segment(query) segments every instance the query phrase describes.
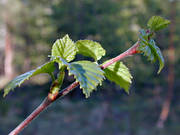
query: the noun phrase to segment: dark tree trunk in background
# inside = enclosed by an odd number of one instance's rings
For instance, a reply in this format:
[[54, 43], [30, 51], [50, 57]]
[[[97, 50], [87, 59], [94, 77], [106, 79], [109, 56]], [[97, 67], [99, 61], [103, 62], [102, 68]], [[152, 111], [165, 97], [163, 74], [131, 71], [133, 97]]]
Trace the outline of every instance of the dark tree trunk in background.
[[[30, 45], [33, 45], [32, 39], [28, 36], [30, 35], [24, 34], [24, 37], [26, 45], [24, 52], [25, 52], [24, 58], [25, 56], [23, 67], [23, 72], [26, 72], [31, 69], [31, 63], [30, 54], [31, 56], [30, 51]], [[25, 31], [27, 31], [26, 28]]]
[[175, 0], [171, 2], [171, 6], [170, 7], [171, 9], [170, 13], [171, 19], [171, 23], [169, 28], [170, 33], [169, 40], [168, 57], [168, 81], [167, 79], [168, 83], [168, 89], [167, 96], [163, 104], [162, 109], [157, 125], [159, 128], [163, 128], [164, 126], [164, 122], [167, 120], [170, 109], [170, 106], [173, 95], [174, 83], [174, 66], [175, 58], [174, 41], [175, 25], [175, 21], [176, 7], [175, 9], [176, 5], [176, 4]]

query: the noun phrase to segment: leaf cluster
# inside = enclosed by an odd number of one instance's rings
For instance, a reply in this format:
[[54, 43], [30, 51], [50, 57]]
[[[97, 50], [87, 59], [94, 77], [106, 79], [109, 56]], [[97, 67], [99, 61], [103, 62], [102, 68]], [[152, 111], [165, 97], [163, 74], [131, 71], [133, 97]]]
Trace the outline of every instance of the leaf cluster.
[[[50, 61], [34, 70], [30, 71], [19, 76], [14, 79], [5, 87], [4, 92], [4, 96], [5, 96], [12, 90], [16, 87], [21, 85], [24, 81], [29, 79], [29, 78], [38, 74], [44, 73], [48, 73], [52, 78], [53, 82], [51, 88], [50, 93], [54, 94], [58, 92], [62, 84], [64, 78], [64, 74], [65, 70], [68, 70], [69, 74], [69, 75], [73, 75], [77, 82], [79, 82], [81, 88], [86, 97], [89, 97], [91, 92], [97, 88], [97, 86], [102, 84], [102, 81], [106, 78], [118, 84], [128, 92], [128, 91], [131, 81], [132, 76], [130, 74], [128, 69], [122, 62], [120, 63], [118, 62], [104, 70], [104, 72], [101, 68], [100, 65], [97, 64], [100, 59], [104, 56], [106, 51], [104, 50], [100, 44], [100, 43], [90, 40], [78, 40], [77, 42], [73, 42], [67, 34], [63, 38], [59, 39], [56, 40], [52, 47], [50, 59]], [[95, 60], [93, 61], [89, 61], [85, 60], [72, 62], [75, 58], [76, 54], [81, 54], [85, 56], [91, 57]], [[58, 63], [59, 67], [59, 69], [58, 67], [59, 72], [56, 79], [54, 76], [54, 72], [55, 68], [54, 63]], [[121, 66], [116, 66], [119, 65]]]
[[162, 55], [161, 51], [157, 45], [156, 44], [155, 40], [153, 39], [153, 35], [159, 30], [163, 29], [163, 28], [167, 27], [170, 22], [170, 21], [159, 16], [154, 16], [150, 18], [147, 24], [148, 28], [147, 30], [143, 29], [140, 30], [139, 39], [139, 45], [140, 43], [138, 50], [139, 51], [145, 55], [149, 61], [154, 62], [159, 61], [159, 68], [158, 73], [160, 73], [164, 66], [164, 59]]
[[[51, 52], [50, 61], [46, 63], [31, 71], [25, 73], [19, 76], [14, 79], [5, 87], [4, 92], [4, 97], [12, 90], [16, 87], [21, 85], [25, 80], [27, 80], [33, 76], [43, 73], [48, 73], [52, 78], [53, 82], [50, 90], [50, 94], [57, 94], [59, 91], [63, 82], [66, 69], [69, 73], [69, 75], [73, 75], [76, 81], [79, 82], [81, 88], [87, 99], [90, 95], [90, 93], [96, 89], [98, 85], [101, 85], [103, 80], [106, 78], [111, 81], [114, 82], [124, 88], [127, 93], [129, 93], [129, 88], [131, 83], [132, 77], [128, 69], [123, 63], [119, 61], [113, 63], [109, 66], [103, 71], [100, 65], [98, 65], [98, 61], [105, 55], [106, 51], [102, 47], [100, 43], [90, 40], [79, 40], [75, 42], [66, 34], [64, 37], [56, 40], [52, 47]], [[139, 46], [137, 52], [143, 53], [150, 61], [154, 62], [158, 60], [159, 62], [159, 68], [158, 73], [161, 71], [164, 65], [164, 60], [160, 50], [152, 38], [153, 34], [157, 31], [166, 27], [170, 23], [169, 21], [158, 16], [153, 16], [148, 22], [147, 27], [148, 25], [148, 30], [143, 30], [145, 29], [140, 30], [139, 39]], [[95, 60], [91, 61], [86, 60], [78, 61], [74, 61], [76, 54], [80, 54], [89, 57], [91, 57]], [[59, 67], [59, 72], [55, 77], [54, 73], [55, 67], [54, 63], [58, 63]], [[107, 60], [104, 64], [108, 62]]]

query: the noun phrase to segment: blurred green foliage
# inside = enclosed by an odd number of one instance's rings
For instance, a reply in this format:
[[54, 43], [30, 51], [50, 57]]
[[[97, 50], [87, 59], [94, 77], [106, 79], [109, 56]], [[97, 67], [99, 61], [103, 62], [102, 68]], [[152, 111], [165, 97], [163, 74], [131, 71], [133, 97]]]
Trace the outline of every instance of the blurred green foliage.
[[[130, 69], [134, 77], [133, 84], [130, 90], [130, 94], [128, 97], [123, 91], [119, 91], [120, 88], [113, 83], [106, 81], [98, 91], [93, 93], [91, 98], [85, 100], [84, 96], [77, 89], [67, 97], [53, 105], [24, 130], [23, 134], [36, 134], [40, 135], [57, 134], [61, 133], [63, 135], [73, 134], [78, 135], [89, 134], [119, 135], [117, 134], [128, 135], [172, 135], [179, 135], [180, 131], [180, 109], [178, 100], [180, 96], [180, 72], [177, 67], [180, 67], [180, 48], [178, 45], [179, 41], [180, 29], [179, 25], [180, 21], [180, 2], [177, 0], [176, 5], [176, 31], [174, 37], [175, 52], [176, 56], [175, 63], [175, 76], [174, 95], [169, 117], [163, 129], [157, 129], [156, 125], [163, 101], [167, 92], [167, 61], [169, 41], [169, 30], [165, 29], [156, 35], [157, 42], [165, 57], [165, 66], [160, 75], [156, 75], [156, 71], [158, 70], [158, 66], [151, 65], [145, 58], [138, 56], [133, 57], [122, 60]], [[139, 28], [144, 28], [149, 18], [154, 15], [159, 15], [170, 20], [171, 0], [95, 0], [27, 0], [7, 0], [8, 2], [5, 7], [1, 5], [0, 12], [8, 11], [11, 19], [11, 31], [13, 35], [14, 55], [14, 64], [17, 74], [30, 70], [45, 62], [52, 46], [56, 39], [68, 34], [71, 36], [74, 41], [81, 39], [89, 39], [97, 41], [107, 50], [107, 57], [103, 58], [102, 62], [119, 54], [124, 51], [137, 41]], [[11, 130], [31, 112], [40, 102], [41, 98], [47, 94], [49, 87], [49, 81], [44, 84], [41, 77], [32, 82], [41, 82], [43, 83], [32, 83], [19, 88], [14, 92], [4, 99], [0, 96], [0, 134], [7, 134]], [[73, 81], [72, 77], [67, 77], [64, 87]], [[0, 25], [4, 23], [1, 17]], [[81, 55], [76, 58], [80, 59]]]

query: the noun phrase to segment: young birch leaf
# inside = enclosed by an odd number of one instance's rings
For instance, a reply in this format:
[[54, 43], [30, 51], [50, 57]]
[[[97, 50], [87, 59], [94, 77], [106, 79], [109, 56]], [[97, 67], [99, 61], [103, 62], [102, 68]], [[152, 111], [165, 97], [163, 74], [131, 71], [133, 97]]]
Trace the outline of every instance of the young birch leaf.
[[47, 73], [51, 75], [52, 73], [55, 69], [54, 62], [50, 61], [51, 62], [48, 62], [40, 66], [34, 70], [27, 72], [19, 76], [18, 76], [11, 81], [5, 86], [4, 91], [4, 95], [3, 95], [4, 97], [12, 90], [18, 86], [20, 86], [24, 81], [29, 79], [30, 77], [43, 73]]
[[162, 54], [161, 51], [157, 45], [156, 47], [156, 44], [154, 40], [152, 38], [149, 42], [149, 45], [154, 55], [155, 58], [157, 58], [155, 59], [159, 61], [159, 66], [158, 75], [160, 73], [164, 66], [164, 59]]
[[59, 65], [59, 69], [60, 69], [63, 63], [61, 61], [58, 57], [60, 57], [64, 59], [68, 62], [72, 61], [75, 57], [77, 50], [77, 49], [74, 42], [70, 39], [68, 35], [66, 35], [61, 39], [56, 40], [55, 44], [54, 42], [51, 52], [52, 51], [51, 55], [52, 59], [58, 63]]
[[147, 26], [151, 29], [149, 30], [156, 31], [157, 31], [167, 27], [170, 23], [170, 21], [159, 16], [154, 16], [150, 18], [147, 24]]
[[76, 62], [69, 63], [65, 62], [64, 64], [66, 64], [69, 71], [69, 75], [73, 75], [80, 84], [80, 89], [81, 87], [87, 99], [89, 97], [91, 92], [96, 89], [97, 85], [100, 84], [101, 86], [102, 81], [104, 78], [104, 73], [98, 65], [92, 62], [88, 61], [78, 61]]
[[144, 56], [147, 56], [148, 60], [152, 62], [155, 62], [156, 60], [152, 51], [150, 47], [149, 46], [148, 35], [144, 29], [142, 29], [141, 28], [139, 37], [140, 41], [140, 45], [138, 49], [140, 49], [138, 50], [144, 54]]
[[131, 82], [132, 77], [130, 73], [128, 68], [121, 62], [117, 62], [113, 64], [104, 69], [105, 75], [107, 79], [111, 81], [116, 83], [116, 84], [120, 85], [120, 87], [124, 88], [127, 93], [129, 93], [129, 89]]
[[156, 47], [155, 41], [152, 39], [148, 40], [148, 38], [147, 40], [148, 34], [145, 33], [145, 30], [141, 30], [140, 33], [139, 37], [140, 41], [140, 44], [138, 50], [146, 56], [147, 56], [148, 60], [151, 60], [149, 61], [154, 62], [158, 60], [159, 62], [159, 68], [158, 73], [160, 73], [160, 72], [164, 66], [164, 59], [160, 50], [158, 47], [157, 45]]
[[89, 40], [78, 40], [76, 43], [76, 47], [78, 48], [78, 52], [76, 53], [82, 54], [82, 55], [94, 58], [95, 61], [97, 61], [101, 59], [101, 57], [105, 55], [105, 51], [102, 47], [98, 42], [96, 42]]

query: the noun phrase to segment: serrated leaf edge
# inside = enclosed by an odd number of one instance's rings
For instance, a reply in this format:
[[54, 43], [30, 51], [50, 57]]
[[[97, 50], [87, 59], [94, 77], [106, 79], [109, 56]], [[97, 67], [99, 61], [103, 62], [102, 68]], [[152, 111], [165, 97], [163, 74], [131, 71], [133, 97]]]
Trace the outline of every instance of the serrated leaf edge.
[[[80, 82], [78, 78], [78, 76], [74, 75], [71, 71], [69, 66], [71, 65], [68, 66], [67, 64], [67, 68], [69, 72], [68, 75], [71, 75], [69, 76], [73, 75], [77, 83], [78, 81], [80, 84], [80, 88], [82, 89], [83, 95], [84, 93], [87, 99], [89, 97], [91, 92], [90, 92], [83, 87]], [[96, 90], [97, 86], [100, 85], [101, 87], [102, 83], [102, 82], [105, 78], [105, 76], [103, 75], [101, 75], [100, 79], [99, 79], [97, 84], [96, 82], [94, 86], [94, 84], [90, 86], [93, 86], [94, 88], [90, 90], [93, 90], [91, 91]], [[103, 74], [104, 74], [104, 71], [99, 68]], [[92, 61], [87, 61], [90, 62]], [[94, 64], [96, 64], [95, 62]]]

